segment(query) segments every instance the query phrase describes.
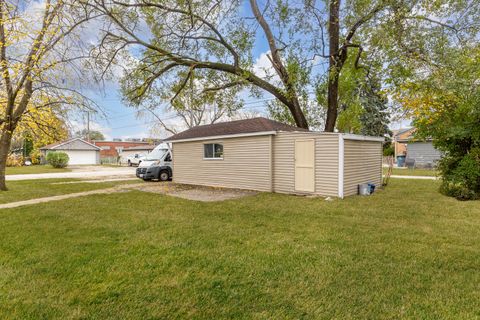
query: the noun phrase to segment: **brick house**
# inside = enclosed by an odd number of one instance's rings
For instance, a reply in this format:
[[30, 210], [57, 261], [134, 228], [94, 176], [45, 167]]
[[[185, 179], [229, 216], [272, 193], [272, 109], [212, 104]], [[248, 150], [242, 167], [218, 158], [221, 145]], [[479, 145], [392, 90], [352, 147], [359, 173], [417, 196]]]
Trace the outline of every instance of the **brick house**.
[[136, 141], [135, 142], [131, 141], [92, 141], [92, 143], [100, 148], [100, 158], [117, 158], [123, 149], [140, 146], [148, 146], [149, 144], [148, 142]]

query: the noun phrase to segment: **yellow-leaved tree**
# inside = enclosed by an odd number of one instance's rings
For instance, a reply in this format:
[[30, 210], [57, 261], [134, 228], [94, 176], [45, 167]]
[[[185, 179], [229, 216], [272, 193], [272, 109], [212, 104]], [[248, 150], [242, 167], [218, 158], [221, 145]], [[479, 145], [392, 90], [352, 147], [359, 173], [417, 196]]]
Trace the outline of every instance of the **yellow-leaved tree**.
[[68, 137], [68, 131], [67, 126], [56, 108], [41, 108], [29, 107], [22, 119], [18, 124], [13, 136], [13, 140], [21, 143], [21, 145], [29, 145], [28, 152], [25, 156], [29, 156], [33, 163], [36, 164], [40, 161], [40, 148], [46, 145], [67, 139]]
[[82, 25], [92, 17], [81, 2], [73, 0], [13, 1], [0, 0], [0, 70], [1, 74], [0, 91], [0, 190], [7, 190], [5, 182], [5, 170], [6, 162], [13, 136], [24, 118], [42, 114], [49, 114], [48, 110], [70, 106], [78, 106], [80, 97], [71, 85], [66, 86], [76, 72], [80, 70], [78, 63], [85, 55], [86, 50], [81, 46], [80, 29]]

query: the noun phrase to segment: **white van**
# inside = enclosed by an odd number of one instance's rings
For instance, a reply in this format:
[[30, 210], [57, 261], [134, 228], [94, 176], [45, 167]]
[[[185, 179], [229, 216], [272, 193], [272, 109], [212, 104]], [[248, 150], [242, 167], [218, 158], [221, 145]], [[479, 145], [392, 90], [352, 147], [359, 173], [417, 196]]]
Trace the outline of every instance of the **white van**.
[[162, 143], [157, 146], [149, 153], [146, 156], [141, 162], [139, 166], [140, 167], [148, 167], [154, 165], [162, 165], [160, 166], [166, 165], [170, 166], [171, 164], [171, 155], [170, 148], [167, 143]]
[[146, 181], [153, 180], [166, 181], [172, 179], [173, 172], [172, 171], [172, 156], [170, 148], [167, 144], [161, 144], [149, 153], [139, 166], [136, 171], [136, 175], [137, 177]]

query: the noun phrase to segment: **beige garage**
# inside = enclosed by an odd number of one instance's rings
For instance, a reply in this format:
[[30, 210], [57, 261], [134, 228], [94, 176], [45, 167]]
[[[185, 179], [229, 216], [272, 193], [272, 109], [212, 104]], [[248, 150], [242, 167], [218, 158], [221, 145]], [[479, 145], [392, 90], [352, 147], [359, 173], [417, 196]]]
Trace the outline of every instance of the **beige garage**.
[[384, 138], [335, 133], [312, 132], [264, 118], [248, 119], [195, 127], [175, 135], [164, 141], [172, 144], [173, 160], [173, 180], [178, 183], [235, 188], [274, 192], [343, 197], [356, 194], [360, 183], [372, 183], [379, 186], [382, 180], [382, 146]]

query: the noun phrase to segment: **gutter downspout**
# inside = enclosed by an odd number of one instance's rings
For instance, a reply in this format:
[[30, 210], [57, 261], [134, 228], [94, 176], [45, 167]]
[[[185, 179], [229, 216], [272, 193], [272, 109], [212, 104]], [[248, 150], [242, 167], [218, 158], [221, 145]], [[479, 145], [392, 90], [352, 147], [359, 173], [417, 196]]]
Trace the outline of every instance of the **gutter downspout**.
[[344, 138], [342, 134], [339, 134], [338, 163], [338, 197], [342, 199], [344, 198]]

